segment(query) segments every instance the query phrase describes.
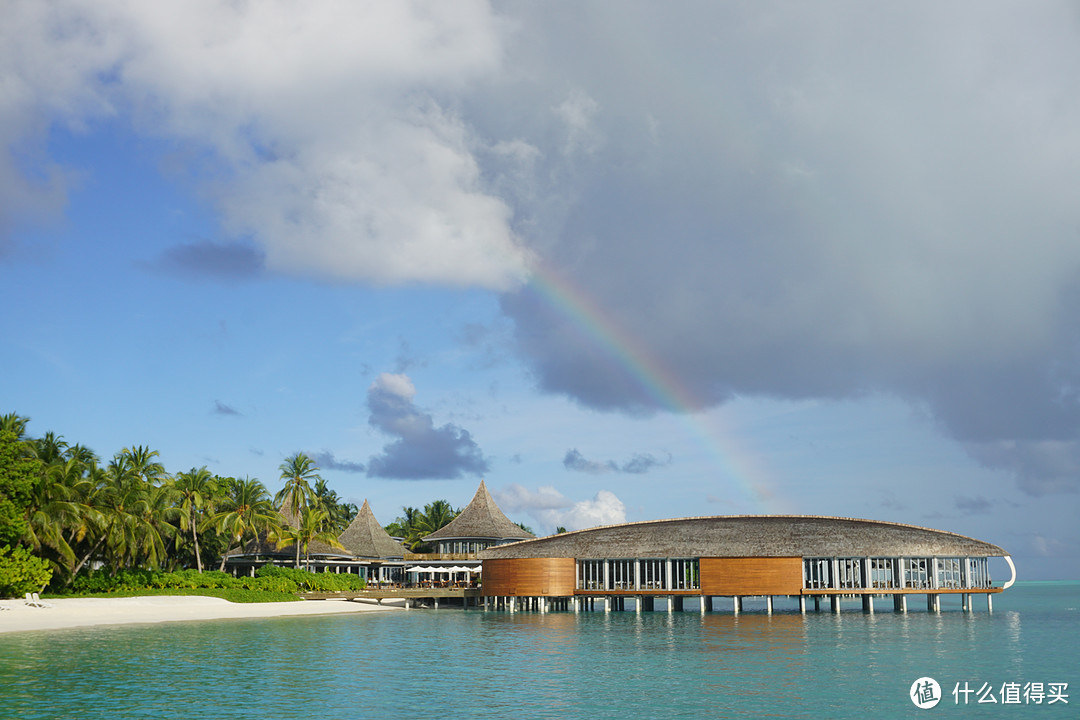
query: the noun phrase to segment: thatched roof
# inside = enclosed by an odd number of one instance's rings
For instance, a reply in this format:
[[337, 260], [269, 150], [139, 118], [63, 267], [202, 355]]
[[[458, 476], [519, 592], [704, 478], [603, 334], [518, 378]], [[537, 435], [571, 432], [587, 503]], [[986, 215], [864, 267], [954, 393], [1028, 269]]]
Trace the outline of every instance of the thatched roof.
[[482, 479], [478, 489], [470, 503], [455, 519], [445, 526], [423, 538], [425, 542], [435, 540], [460, 538], [509, 539], [524, 539], [535, 537], [507, 518], [498, 507], [488, 491]]
[[[270, 542], [264, 533], [260, 533], [258, 537], [250, 541], [243, 549], [229, 553], [226, 557], [259, 556], [265, 556], [294, 557], [296, 552], [295, 545], [290, 545], [279, 549], [276, 543]], [[328, 556], [340, 558], [351, 558], [349, 550], [342, 550], [319, 541], [313, 541], [308, 544], [307, 553], [308, 557]], [[285, 526], [295, 528], [299, 527], [299, 521], [291, 506], [291, 491], [284, 498], [281, 506], [278, 510]], [[303, 548], [300, 555], [304, 555]]]
[[480, 559], [562, 557], [605, 559], [609, 558], [724, 557], [789, 557], [958, 556], [979, 557], [1004, 556], [1009, 554], [998, 546], [953, 533], [897, 523], [821, 516], [717, 516], [640, 522], [592, 528], [487, 549], [480, 553]]
[[378, 522], [374, 516], [366, 498], [357, 515], [338, 539], [353, 556], [368, 558], [403, 558], [406, 548], [399, 542], [393, 539]]

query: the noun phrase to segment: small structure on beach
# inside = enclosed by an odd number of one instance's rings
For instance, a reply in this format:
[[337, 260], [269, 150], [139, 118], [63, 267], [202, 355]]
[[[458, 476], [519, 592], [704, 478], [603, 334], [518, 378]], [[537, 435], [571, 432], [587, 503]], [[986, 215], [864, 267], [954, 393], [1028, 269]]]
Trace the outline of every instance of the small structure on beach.
[[[818, 608], [823, 597], [838, 611], [842, 597], [859, 597], [865, 610], [873, 612], [875, 598], [890, 597], [896, 610], [905, 611], [909, 594], [926, 594], [928, 609], [939, 610], [941, 595], [960, 594], [965, 610], [970, 609], [972, 594], [985, 594], [989, 608], [992, 595], [1015, 581], [1015, 570], [1006, 551], [995, 545], [949, 532], [898, 523], [822, 516], [718, 516], [629, 523], [588, 529], [488, 548], [482, 551], [485, 604], [508, 608], [591, 607], [600, 600], [607, 609], [625, 607], [626, 598], [633, 598], [637, 610], [653, 608], [654, 598], [665, 598], [668, 609], [681, 609], [685, 597], [697, 597], [702, 612], [711, 609], [715, 597], [731, 597], [733, 610], [740, 611], [743, 597], [764, 597], [771, 613], [774, 596], [796, 597], [803, 612], [810, 598]], [[990, 557], [1004, 557], [1014, 575], [1003, 587], [992, 586], [987, 562]]]

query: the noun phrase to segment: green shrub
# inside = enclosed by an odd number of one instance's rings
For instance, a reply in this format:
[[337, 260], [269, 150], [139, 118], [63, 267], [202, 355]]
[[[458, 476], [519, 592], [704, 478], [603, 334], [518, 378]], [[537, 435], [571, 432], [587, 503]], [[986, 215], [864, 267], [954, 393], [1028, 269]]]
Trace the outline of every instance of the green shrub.
[[364, 579], [352, 574], [316, 573], [291, 568], [268, 565], [257, 570], [256, 577], [235, 578], [227, 573], [218, 571], [207, 571], [200, 574], [196, 570], [188, 569], [172, 572], [136, 570], [124, 570], [113, 574], [104, 569], [81, 573], [72, 583], [70, 592], [77, 594], [129, 592], [147, 589], [159, 590], [234, 589], [276, 593], [327, 592], [360, 590], [365, 587]]
[[0, 551], [0, 597], [18, 597], [30, 592], [39, 591], [47, 585], [51, 578], [53, 572], [46, 560], [35, 556], [26, 548], [21, 546], [1, 546]]
[[365, 581], [357, 575], [330, 573], [314, 573], [298, 569], [269, 565], [265, 565], [256, 572], [258, 578], [283, 578], [294, 582], [299, 592], [327, 592], [361, 590], [365, 587]]
[[260, 576], [252, 578], [244, 578], [240, 580], [240, 587], [246, 590], [282, 593], [296, 593], [298, 590], [298, 585], [292, 580], [283, 576]]

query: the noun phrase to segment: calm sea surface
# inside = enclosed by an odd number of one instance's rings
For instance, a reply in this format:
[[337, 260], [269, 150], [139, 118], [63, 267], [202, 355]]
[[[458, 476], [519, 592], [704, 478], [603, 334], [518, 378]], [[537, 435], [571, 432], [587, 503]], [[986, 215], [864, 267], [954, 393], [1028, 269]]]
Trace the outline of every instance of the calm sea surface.
[[[841, 614], [748, 611], [736, 617], [727, 611], [701, 615], [697, 612], [517, 613], [448, 610], [264, 620], [234, 620], [26, 633], [0, 636], [0, 718], [40, 718], [650, 718], [782, 717], [787, 718], [890, 718], [895, 717], [1080, 718], [1080, 583], [1020, 583], [995, 598], [991, 615], [980, 597], [973, 613], [961, 613], [958, 600], [946, 602], [940, 615], [925, 613], [921, 596], [913, 598], [907, 615], [884, 611], [865, 616], [853, 601]], [[1068, 683], [1069, 704], [1001, 704], [1002, 685], [1013, 682]], [[920, 711], [909, 699], [910, 684], [926, 675], [940, 682], [943, 697], [938, 707]], [[975, 692], [958, 705], [952, 691], [959, 681]], [[992, 687], [997, 704], [977, 703], [982, 685]]]

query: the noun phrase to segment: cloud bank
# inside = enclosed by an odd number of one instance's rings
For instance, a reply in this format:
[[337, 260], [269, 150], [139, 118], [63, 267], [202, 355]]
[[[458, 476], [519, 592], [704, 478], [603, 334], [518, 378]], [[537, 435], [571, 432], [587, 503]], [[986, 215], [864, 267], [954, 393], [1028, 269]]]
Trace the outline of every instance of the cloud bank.
[[61, 0], [49, 3], [17, 2], [7, 5], [0, 35], [0, 66], [6, 81], [0, 103], [0, 193], [20, 204], [1, 203], [0, 233], [16, 221], [10, 208], [58, 208], [68, 188], [62, 169], [51, 166], [42, 149], [49, 127], [78, 132], [113, 121], [130, 123], [145, 135], [163, 138], [184, 150], [173, 161], [192, 163], [185, 169], [219, 211], [224, 231], [233, 238], [251, 238], [263, 247], [268, 269], [345, 281], [425, 282], [507, 289], [522, 280], [529, 254], [511, 229], [512, 208], [486, 188], [475, 150], [483, 145], [455, 110], [452, 98], [497, 70], [504, 47], [503, 23], [485, 2], [427, 3], [326, 2], [317, 4], [241, 3], [200, 0], [179, 5], [153, 5], [107, 0], [90, 4]]
[[662, 467], [671, 463], [671, 458], [659, 459], [648, 453], [637, 453], [629, 460], [620, 464], [612, 460], [601, 462], [590, 460], [584, 457], [576, 447], [568, 450], [563, 459], [563, 466], [568, 470], [596, 474], [601, 474], [610, 472], [634, 474], [644, 474], [656, 467]]
[[[545, 72], [527, 91], [549, 99], [558, 90], [552, 78], [574, 77], [575, 89], [563, 97], [589, 112], [520, 112], [497, 127], [520, 123], [522, 140], [541, 148], [532, 197], [521, 212], [546, 230], [539, 281], [502, 297], [503, 310], [515, 321], [517, 346], [542, 388], [599, 409], [640, 414], [670, 408], [672, 394], [641, 383], [639, 373], [659, 367], [681, 399], [677, 409], [713, 407], [737, 396], [836, 399], [879, 393], [902, 397], [928, 414], [979, 461], [1015, 474], [1020, 490], [1034, 495], [1077, 491], [1080, 424], [1080, 212], [1080, 74], [1080, 29], [1074, 5], [1048, 2], [1031, 13], [1006, 4], [886, 7], [843, 3], [828, 7], [719, 4], [679, 13], [644, 4], [590, 5], [559, 21], [560, 34], [539, 11], [525, 21], [534, 32], [518, 55]], [[544, 137], [568, 118], [592, 139], [587, 146]], [[550, 298], [552, 288], [569, 288], [570, 313]], [[574, 321], [582, 308], [596, 308], [591, 324]]]
[[336, 470], [351, 473], [364, 473], [366, 469], [363, 463], [345, 460], [338, 460], [330, 450], [324, 450], [320, 452], [309, 453], [309, 455], [321, 469]]
[[[673, 8], [635, 1], [567, 6], [554, 15], [541, 5], [460, 3], [235, 3], [198, 0], [180, 5], [59, 1], [7, 3], [0, 31], [0, 255], [11, 248], [14, 226], [59, 212], [70, 190], [72, 173], [49, 157], [49, 133], [90, 133], [113, 122], [174, 147], [192, 185], [218, 212], [224, 239], [258, 251], [228, 255], [220, 242], [169, 250], [164, 260], [196, 272], [291, 272], [329, 281], [477, 286], [499, 291], [502, 311], [514, 324], [514, 346], [542, 389], [606, 411], [641, 413], [670, 409], [670, 397], [639, 381], [642, 367], [674, 380], [681, 412], [744, 397], [836, 399], [879, 393], [901, 397], [925, 411], [979, 462], [1013, 474], [1021, 491], [1034, 495], [1080, 491], [1080, 138], [1080, 26], [1073, 3], [918, 3], [895, 7], [852, 2], [818, 5], [721, 3]], [[468, 432], [432, 429], [451, 470], [473, 473], [482, 463]], [[410, 471], [405, 454], [387, 449], [374, 468], [398, 476], [429, 472], [426, 459]], [[562, 286], [596, 312], [587, 328], [550, 295]]]
[[370, 425], [383, 433], [398, 438], [385, 446], [380, 454], [371, 457], [367, 464], [367, 476], [410, 480], [419, 479], [456, 479], [468, 474], [479, 475], [489, 470], [488, 462], [468, 431], [454, 424], [446, 424], [436, 428], [432, 416], [416, 407], [413, 401], [416, 391], [409, 377], [403, 374], [381, 373], [369, 388], [367, 398]]

